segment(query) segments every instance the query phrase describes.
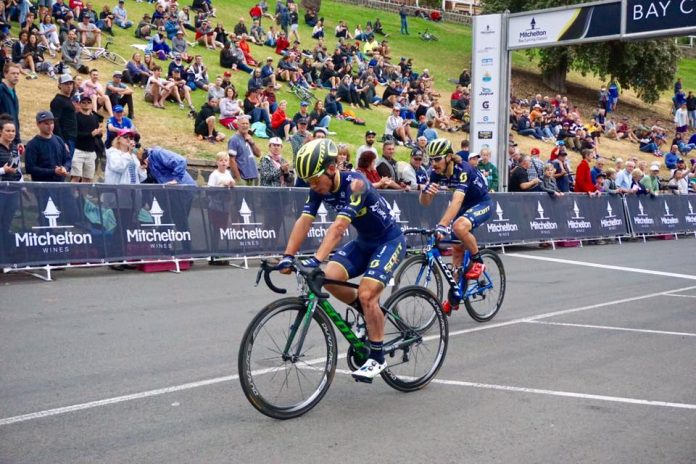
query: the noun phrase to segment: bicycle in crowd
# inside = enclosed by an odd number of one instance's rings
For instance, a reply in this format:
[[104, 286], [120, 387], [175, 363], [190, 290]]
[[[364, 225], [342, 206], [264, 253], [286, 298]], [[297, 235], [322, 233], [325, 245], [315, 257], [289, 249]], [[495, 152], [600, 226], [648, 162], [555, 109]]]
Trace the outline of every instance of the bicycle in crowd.
[[81, 58], [84, 60], [97, 60], [102, 57], [108, 61], [116, 65], [125, 67], [128, 61], [113, 51], [108, 50], [109, 45], [113, 43], [111, 41], [107, 41], [104, 47], [81, 47]]
[[426, 41], [439, 41], [439, 38], [434, 34], [430, 32], [428, 28], [426, 28], [425, 31], [419, 33], [421, 40]]
[[[469, 250], [465, 251], [462, 267], [455, 270], [450, 263], [444, 263], [434, 229], [405, 229], [404, 235], [420, 235], [425, 241], [424, 246], [415, 250], [409, 250], [409, 255], [397, 269], [394, 278], [393, 294], [403, 287], [416, 285], [427, 288], [441, 301], [448, 297], [451, 307], [456, 307], [463, 302], [469, 315], [477, 322], [486, 322], [492, 320], [500, 309], [505, 295], [506, 279], [503, 263], [497, 253], [490, 249], [480, 249], [480, 254], [486, 267], [479, 280], [467, 281], [464, 270], [468, 268], [471, 256]], [[444, 279], [449, 284], [448, 295], [444, 295]], [[450, 243], [459, 243], [457, 240]]]
[[289, 88], [290, 92], [298, 98], [301, 102], [304, 101], [308, 102], [311, 106], [312, 101], [318, 101], [317, 97], [308, 89], [302, 86], [298, 85], [290, 85]]
[[[238, 359], [238, 370], [243, 391], [252, 405], [263, 414], [278, 419], [288, 419], [300, 416], [316, 406], [328, 390], [335, 374], [338, 355], [336, 334], [330, 324], [335, 326], [348, 343], [347, 362], [350, 370], [356, 370], [368, 359], [370, 350], [363, 316], [353, 308], [347, 308], [345, 316], [341, 316], [328, 300], [329, 295], [321, 291], [324, 284], [337, 285], [358, 289], [358, 284], [326, 279], [321, 269], [304, 268], [297, 258], [293, 264], [301, 296], [281, 298], [264, 307], [249, 324], [242, 339]], [[448, 344], [448, 324], [439, 302], [431, 292], [416, 286], [406, 286], [393, 293], [382, 306], [386, 322], [384, 348], [385, 355], [394, 359], [380, 375], [389, 386], [408, 393], [424, 388], [434, 378], [444, 361]], [[257, 275], [257, 286], [262, 276], [271, 291], [283, 294], [287, 290], [276, 287], [269, 276], [276, 267], [264, 260]]]

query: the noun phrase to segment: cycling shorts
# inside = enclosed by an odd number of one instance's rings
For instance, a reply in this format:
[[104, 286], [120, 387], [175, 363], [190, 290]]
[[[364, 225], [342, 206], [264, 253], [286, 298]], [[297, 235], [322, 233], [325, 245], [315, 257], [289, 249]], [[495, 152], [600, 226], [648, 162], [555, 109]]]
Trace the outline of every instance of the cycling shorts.
[[406, 241], [404, 235], [400, 234], [396, 238], [383, 242], [366, 240], [358, 238], [351, 241], [336, 251], [331, 259], [343, 267], [347, 273], [349, 279], [361, 275], [365, 278], [375, 280], [387, 286], [396, 268], [405, 256], [406, 250]]
[[488, 220], [492, 215], [493, 211], [492, 202], [491, 200], [487, 200], [473, 206], [466, 210], [460, 211], [456, 218], [454, 219], [453, 223], [462, 216], [466, 218], [472, 223], [472, 231]]

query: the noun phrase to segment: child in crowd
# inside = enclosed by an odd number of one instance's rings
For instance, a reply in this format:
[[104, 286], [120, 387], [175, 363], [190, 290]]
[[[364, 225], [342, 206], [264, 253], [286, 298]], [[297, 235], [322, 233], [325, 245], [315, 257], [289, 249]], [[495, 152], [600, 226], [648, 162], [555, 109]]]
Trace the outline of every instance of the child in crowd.
[[208, 181], [208, 187], [225, 187], [230, 188], [235, 186], [235, 182], [228, 168], [229, 166], [229, 156], [227, 152], [219, 152], [216, 156], [216, 161], [217, 169], [210, 174]]
[[555, 167], [552, 163], [547, 163], [544, 167], [542, 182], [540, 185], [541, 190], [548, 193], [550, 196], [559, 197], [565, 195], [558, 188], [555, 178]]

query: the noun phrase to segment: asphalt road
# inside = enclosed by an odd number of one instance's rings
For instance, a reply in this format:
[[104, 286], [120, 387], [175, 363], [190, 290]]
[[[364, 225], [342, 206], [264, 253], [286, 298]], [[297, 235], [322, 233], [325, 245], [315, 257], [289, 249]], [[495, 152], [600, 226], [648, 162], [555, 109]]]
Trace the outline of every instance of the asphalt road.
[[197, 265], [183, 274], [72, 270], [55, 274], [56, 281], [47, 283], [25, 276], [0, 276], [0, 463], [318, 463], [352, 461], [391, 463], [694, 463], [696, 457], [696, 239], [685, 239], [555, 250], [510, 249], [504, 259], [509, 287], [503, 309], [490, 324], [476, 324], [463, 311], [450, 318], [450, 344], [445, 362], [435, 382], [422, 391], [403, 395], [378, 380], [372, 385], [357, 384], [340, 372], [324, 400], [303, 418], [276, 422], [260, 414], [245, 400], [236, 376], [237, 351], [244, 329], [258, 309], [275, 297], [265, 287], [252, 287], [255, 271]]

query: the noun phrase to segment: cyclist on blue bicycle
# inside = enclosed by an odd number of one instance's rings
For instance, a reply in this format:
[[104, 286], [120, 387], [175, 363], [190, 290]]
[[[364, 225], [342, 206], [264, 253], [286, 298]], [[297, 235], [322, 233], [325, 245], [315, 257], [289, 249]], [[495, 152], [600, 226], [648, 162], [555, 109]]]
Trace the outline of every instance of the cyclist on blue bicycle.
[[302, 146], [298, 152], [295, 169], [297, 176], [309, 184], [310, 192], [301, 216], [297, 220], [290, 235], [283, 259], [278, 263], [278, 269], [287, 273], [302, 243], [307, 236], [321, 203], [337, 212], [336, 220], [332, 223], [314, 256], [301, 262], [304, 267], [318, 267], [339, 244], [351, 223], [358, 232], [358, 237], [337, 250], [326, 267], [325, 274], [328, 279], [344, 281], [363, 274], [358, 290], [340, 286], [326, 285], [326, 289], [340, 300], [363, 312], [367, 328], [370, 350], [369, 359], [352, 375], [355, 379], [369, 382], [387, 367], [382, 347], [384, 338], [384, 316], [379, 304], [380, 295], [406, 251], [405, 239], [399, 226], [392, 217], [389, 205], [362, 174], [353, 172], [342, 172], [336, 167], [337, 147], [330, 139], [317, 139]]
[[[472, 231], [489, 219], [492, 214], [492, 203], [485, 180], [480, 172], [467, 161], [454, 154], [449, 139], [439, 138], [428, 143], [425, 150], [431, 161], [431, 177], [418, 198], [423, 206], [429, 206], [435, 194], [441, 189], [452, 189], [453, 193], [451, 202], [435, 228], [440, 239], [449, 235], [450, 230], [462, 243], [453, 247], [452, 266], [457, 270], [462, 264], [464, 249], [471, 253], [471, 265], [465, 272], [465, 278], [472, 280], [478, 279], [485, 269], [479, 250], [477, 241]], [[443, 301], [444, 310], [448, 314], [457, 309], [461, 295], [455, 290], [454, 301]], [[470, 158], [478, 157], [477, 153], [469, 153]]]

